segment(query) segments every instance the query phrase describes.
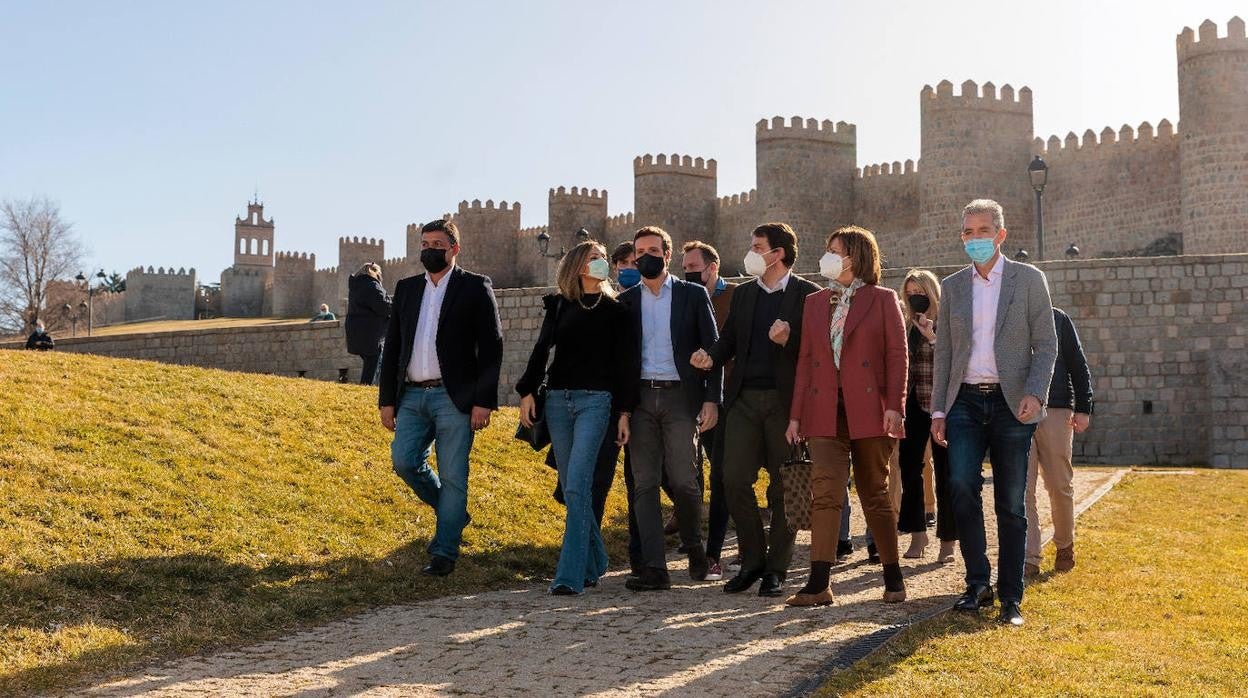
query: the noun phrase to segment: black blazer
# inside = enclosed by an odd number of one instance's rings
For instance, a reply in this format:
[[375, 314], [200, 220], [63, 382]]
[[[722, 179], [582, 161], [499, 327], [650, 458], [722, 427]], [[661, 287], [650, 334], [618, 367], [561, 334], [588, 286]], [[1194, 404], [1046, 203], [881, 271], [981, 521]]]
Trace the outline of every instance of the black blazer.
[[[718, 336], [712, 306], [705, 287], [699, 284], [693, 284], [672, 277], [671, 332], [675, 365], [691, 412], [696, 417], [705, 401], [719, 404], [722, 400], [723, 369], [719, 366], [708, 372], [695, 369], [690, 363], [691, 356], [697, 349], [708, 349], [716, 343]], [[620, 295], [619, 300], [628, 306], [632, 315], [640, 351], [644, 350], [641, 302], [641, 292], [649, 293], [643, 281]]]
[[1053, 378], [1051, 382], [1047, 403], [1048, 407], [1073, 409], [1074, 412], [1091, 415], [1093, 407], [1093, 390], [1088, 362], [1076, 330], [1069, 316], [1058, 308], [1054, 307], [1053, 311], [1058, 341], [1058, 349]]
[[[501, 324], [491, 282], [488, 277], [466, 271], [456, 265], [443, 280], [447, 286], [441, 309], [435, 342], [443, 383], [452, 401], [461, 412], [468, 414], [474, 406], [496, 409], [503, 348]], [[427, 282], [427, 274], [421, 274], [400, 280], [395, 291], [381, 364], [379, 406], [396, 406], [402, 397], [423, 295]]]
[[764, 347], [752, 346], [752, 331], [756, 301], [763, 291], [756, 281], [744, 283], [735, 289], [722, 335], [716, 345], [708, 350], [717, 368], [732, 360], [736, 359], [736, 370], [732, 371], [725, 389], [725, 408], [730, 407], [740, 393], [746, 372], [744, 367], [753, 351], [768, 351], [776, 373], [776, 383], [783, 406], [791, 403], [801, 338], [804, 304], [807, 296], [819, 290], [817, 285], [794, 274], [788, 281], [778, 318], [790, 324], [790, 337], [783, 348], [768, 339]]
[[381, 353], [382, 341], [386, 334], [391, 308], [391, 300], [380, 283], [366, 273], [359, 273], [349, 277], [348, 309], [344, 325], [348, 353], [360, 356], [375, 356]]

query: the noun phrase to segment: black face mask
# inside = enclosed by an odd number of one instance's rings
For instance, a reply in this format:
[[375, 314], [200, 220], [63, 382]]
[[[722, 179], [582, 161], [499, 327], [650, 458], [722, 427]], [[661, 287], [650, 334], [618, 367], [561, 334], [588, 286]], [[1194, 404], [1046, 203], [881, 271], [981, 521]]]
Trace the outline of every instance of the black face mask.
[[420, 259], [421, 263], [428, 272], [436, 274], [446, 269], [449, 265], [446, 258], [447, 250], [436, 248], [425, 248], [421, 250]]
[[664, 260], [660, 257], [648, 254], [643, 254], [636, 259], [635, 263], [641, 275], [648, 279], [654, 279], [660, 276], [665, 267]]
[[702, 278], [703, 272], [686, 272], [684, 281], [702, 286], [704, 283]]
[[914, 294], [907, 297], [908, 304], [913, 313], [925, 313], [930, 307], [930, 300], [928, 296], [919, 294]]

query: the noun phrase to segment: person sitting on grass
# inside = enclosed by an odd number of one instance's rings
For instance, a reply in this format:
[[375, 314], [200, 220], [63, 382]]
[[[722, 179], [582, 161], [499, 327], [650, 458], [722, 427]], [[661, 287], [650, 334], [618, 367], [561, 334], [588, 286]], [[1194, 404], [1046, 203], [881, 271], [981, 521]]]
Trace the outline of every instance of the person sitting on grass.
[[26, 349], [30, 350], [45, 351], [52, 350], [56, 344], [53, 339], [46, 331], [43, 321], [37, 321], [35, 327], [34, 331], [28, 338], [26, 344]]

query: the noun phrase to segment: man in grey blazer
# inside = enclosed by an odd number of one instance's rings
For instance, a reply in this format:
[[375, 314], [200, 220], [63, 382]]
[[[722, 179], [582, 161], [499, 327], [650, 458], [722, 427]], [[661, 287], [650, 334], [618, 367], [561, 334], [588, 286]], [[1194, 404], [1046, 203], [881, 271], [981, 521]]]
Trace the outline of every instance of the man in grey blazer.
[[975, 612], [994, 603], [982, 508], [982, 463], [986, 453], [991, 461], [999, 550], [997, 591], [1001, 601], [1000, 622], [1022, 626], [1023, 573], [1027, 526], [1024, 502], [1030, 444], [1037, 424], [1041, 420], [1056, 357], [1056, 337], [1051, 301], [1044, 273], [1032, 266], [1007, 260], [1001, 249], [1007, 235], [1002, 207], [995, 201], [980, 198], [964, 207], [961, 239], [972, 264], [942, 280], [942, 320], [938, 325], [934, 361], [931, 433], [937, 442], [948, 446], [949, 486], [966, 572], [967, 589], [954, 606], [956, 610]]

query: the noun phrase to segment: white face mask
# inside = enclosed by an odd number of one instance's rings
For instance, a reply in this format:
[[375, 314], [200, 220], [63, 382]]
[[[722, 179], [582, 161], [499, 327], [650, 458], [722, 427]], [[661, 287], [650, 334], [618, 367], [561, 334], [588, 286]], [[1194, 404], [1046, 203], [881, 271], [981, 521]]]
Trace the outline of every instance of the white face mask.
[[610, 270], [609, 262], [604, 259], [593, 259], [588, 264], [587, 275], [598, 280], [604, 280], [608, 278]]
[[820, 274], [824, 277], [830, 280], [835, 280], [845, 271], [845, 258], [828, 250], [820, 259]]
[[744, 259], [744, 267], [747, 274], [751, 276], [760, 277], [765, 274], [770, 265], [766, 261], [763, 255], [751, 249], [746, 255]]

